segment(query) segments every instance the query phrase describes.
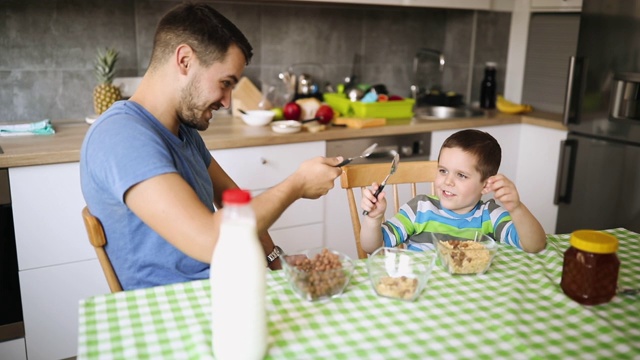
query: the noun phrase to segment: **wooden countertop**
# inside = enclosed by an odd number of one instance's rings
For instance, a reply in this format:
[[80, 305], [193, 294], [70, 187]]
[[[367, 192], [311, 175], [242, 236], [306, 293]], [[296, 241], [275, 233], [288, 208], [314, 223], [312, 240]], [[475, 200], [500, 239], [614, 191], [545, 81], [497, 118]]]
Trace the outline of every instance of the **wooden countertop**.
[[[385, 135], [407, 134], [445, 130], [511, 124], [524, 123], [566, 131], [559, 114], [533, 112], [525, 115], [515, 115], [497, 114], [481, 118], [471, 118], [414, 122], [410, 119], [390, 120], [386, 126], [357, 129], [334, 127], [315, 133], [304, 131], [292, 134], [278, 134], [273, 132], [270, 127], [251, 127], [244, 124], [241, 119], [228, 116], [214, 118], [209, 129], [201, 133], [208, 148], [212, 150], [256, 146], [369, 137]], [[81, 145], [89, 125], [83, 122], [53, 121], [56, 135], [46, 136], [31, 136], [0, 138], [0, 146], [4, 152], [0, 157], [0, 168], [50, 164], [79, 161]]]

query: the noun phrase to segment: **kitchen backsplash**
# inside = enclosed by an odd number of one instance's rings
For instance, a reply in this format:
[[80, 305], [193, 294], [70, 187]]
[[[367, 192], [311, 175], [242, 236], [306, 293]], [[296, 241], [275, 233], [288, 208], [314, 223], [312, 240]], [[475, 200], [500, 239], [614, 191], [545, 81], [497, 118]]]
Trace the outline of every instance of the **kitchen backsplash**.
[[[496, 61], [498, 65], [498, 92], [503, 89], [511, 13], [363, 5], [240, 1], [210, 1], [212, 5], [231, 20], [243, 31], [254, 47], [254, 58], [244, 73], [258, 86], [263, 82], [278, 83], [277, 75], [293, 64], [320, 63], [324, 69], [323, 80], [335, 86], [351, 73], [354, 54], [361, 55], [360, 81], [371, 84], [384, 83], [391, 92], [403, 96], [409, 96], [413, 81], [413, 58], [419, 48], [442, 49], [446, 61], [442, 78], [443, 89], [463, 94], [466, 102], [478, 100], [482, 70], [486, 61]], [[56, 0], [2, 0], [0, 4], [0, 88], [0, 121], [16, 122], [44, 119], [81, 121], [93, 112], [92, 91], [96, 83], [93, 66], [97, 48], [114, 47], [120, 51], [116, 77], [135, 77], [143, 75], [149, 61], [155, 27], [159, 18], [180, 1], [132, 0]]]

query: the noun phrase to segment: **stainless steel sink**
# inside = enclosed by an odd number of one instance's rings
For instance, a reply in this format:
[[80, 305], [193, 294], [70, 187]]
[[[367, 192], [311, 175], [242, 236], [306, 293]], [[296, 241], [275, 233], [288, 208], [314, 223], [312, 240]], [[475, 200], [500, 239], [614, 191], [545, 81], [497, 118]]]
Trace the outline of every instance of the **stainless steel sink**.
[[485, 117], [486, 115], [484, 110], [466, 107], [457, 107], [435, 106], [422, 106], [414, 109], [414, 119], [418, 121], [423, 120], [440, 120], [459, 119], [479, 117]]

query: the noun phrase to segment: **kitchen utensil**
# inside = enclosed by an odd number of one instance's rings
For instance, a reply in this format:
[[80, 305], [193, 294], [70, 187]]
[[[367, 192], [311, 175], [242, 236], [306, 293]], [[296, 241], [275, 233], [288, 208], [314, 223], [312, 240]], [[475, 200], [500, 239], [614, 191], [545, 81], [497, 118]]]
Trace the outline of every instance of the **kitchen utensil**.
[[[378, 188], [373, 195], [376, 199], [385, 186], [387, 181], [391, 175], [392, 175], [396, 172], [399, 162], [399, 154], [396, 152], [392, 161], [391, 168], [389, 173], [382, 182]], [[368, 215], [369, 211], [364, 210], [366, 211], [363, 211], [363, 215]]]
[[359, 156], [348, 158], [344, 160], [335, 167], [340, 167], [345, 165], [351, 162], [356, 159], [361, 158], [365, 158], [371, 155], [371, 154], [377, 146], [377, 143], [374, 143], [364, 150], [360, 156]]
[[241, 109], [238, 109], [239, 112], [246, 115], [248, 114], [245, 110]]

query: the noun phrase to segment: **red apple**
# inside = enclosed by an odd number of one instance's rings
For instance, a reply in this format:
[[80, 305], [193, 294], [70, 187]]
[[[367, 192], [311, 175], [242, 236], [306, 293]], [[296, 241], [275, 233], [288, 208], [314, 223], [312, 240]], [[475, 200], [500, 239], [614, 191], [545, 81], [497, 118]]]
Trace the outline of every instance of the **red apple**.
[[327, 124], [331, 122], [334, 116], [334, 111], [329, 105], [323, 104], [317, 109], [315, 116], [318, 120], [317, 121], [321, 124]]
[[396, 95], [391, 95], [388, 97], [388, 101], [397, 101], [404, 100], [404, 98], [400, 96]]
[[299, 104], [298, 104], [294, 102], [288, 102], [283, 108], [283, 114], [285, 119], [290, 120], [300, 120], [300, 118], [302, 110]]

